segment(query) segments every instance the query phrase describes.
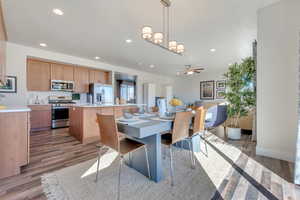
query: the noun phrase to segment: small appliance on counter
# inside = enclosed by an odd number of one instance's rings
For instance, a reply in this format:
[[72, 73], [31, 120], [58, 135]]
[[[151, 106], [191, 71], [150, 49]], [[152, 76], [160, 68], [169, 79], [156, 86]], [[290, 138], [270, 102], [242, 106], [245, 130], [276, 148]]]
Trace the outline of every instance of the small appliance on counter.
[[113, 104], [113, 89], [111, 85], [108, 85], [96, 83], [93, 83], [89, 85], [89, 89], [88, 102], [94, 104]]
[[51, 90], [54, 91], [61, 91], [72, 92], [74, 89], [74, 83], [73, 81], [69, 81], [55, 80], [51, 80]]
[[71, 106], [72, 105], [76, 103], [72, 101], [72, 97], [70, 96], [49, 96], [49, 104], [53, 105], [52, 106], [51, 111], [52, 109], [52, 115], [51, 119], [52, 121], [51, 126], [54, 130], [54, 128], [58, 128], [69, 127], [69, 110]]

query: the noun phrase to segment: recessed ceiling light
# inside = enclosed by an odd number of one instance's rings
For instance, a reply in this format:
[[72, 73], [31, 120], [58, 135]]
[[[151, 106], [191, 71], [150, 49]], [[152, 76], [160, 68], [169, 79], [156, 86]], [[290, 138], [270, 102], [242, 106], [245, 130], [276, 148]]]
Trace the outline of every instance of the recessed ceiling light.
[[153, 68], [156, 66], [152, 64], [148, 67]]
[[97, 60], [99, 60], [101, 58], [97, 56], [93, 57]]
[[54, 11], [53, 12], [54, 14], [62, 16], [64, 13], [62, 10], [56, 8], [52, 10]]
[[126, 43], [132, 43], [132, 40], [130, 39], [126, 39]]
[[42, 47], [47, 47], [47, 44], [45, 43], [40, 43], [39, 45]]
[[211, 52], [215, 52], [217, 50], [213, 48], [214, 49], [210, 49]]
[[176, 75], [179, 76], [180, 74], [180, 72], [177, 72]]

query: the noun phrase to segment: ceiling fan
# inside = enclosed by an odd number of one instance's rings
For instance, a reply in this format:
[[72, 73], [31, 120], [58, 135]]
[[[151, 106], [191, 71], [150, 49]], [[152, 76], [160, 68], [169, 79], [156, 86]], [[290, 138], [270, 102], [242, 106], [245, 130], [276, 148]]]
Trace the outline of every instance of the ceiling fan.
[[199, 66], [200, 67], [192, 67], [192, 65], [185, 65], [186, 69], [181, 73], [185, 75], [190, 75], [202, 73], [200, 72], [204, 70], [204, 68]]

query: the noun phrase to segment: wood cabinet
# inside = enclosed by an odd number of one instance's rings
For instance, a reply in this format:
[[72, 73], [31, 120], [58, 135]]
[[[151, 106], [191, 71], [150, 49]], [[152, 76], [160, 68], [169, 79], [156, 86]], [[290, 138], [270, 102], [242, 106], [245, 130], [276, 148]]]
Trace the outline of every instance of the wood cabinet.
[[0, 114], [0, 173], [0, 178], [3, 178], [19, 174], [20, 172], [20, 167], [25, 165], [29, 163], [29, 131], [30, 127], [29, 116], [29, 112], [5, 112]]
[[89, 68], [85, 67], [49, 62], [33, 59], [27, 59], [27, 87], [28, 91], [51, 91], [51, 80], [74, 81], [75, 85], [74, 92], [81, 93], [85, 93], [89, 92], [89, 84], [93, 83], [112, 84], [111, 79], [111, 73], [106, 71]]
[[89, 91], [89, 69], [84, 67], [76, 67], [74, 68], [74, 72], [75, 90], [73, 91], [80, 93], [88, 93]]
[[70, 65], [58, 64], [52, 63], [51, 66], [51, 80], [56, 80], [73, 81], [74, 79], [74, 67]]
[[50, 89], [50, 63], [45, 62], [37, 60], [28, 59], [27, 62], [27, 89], [30, 91], [49, 91]]
[[7, 37], [4, 22], [2, 8], [1, 1], [0, 3], [0, 82], [4, 83], [5, 79], [6, 71], [6, 45]]
[[90, 69], [89, 72], [89, 82], [92, 83], [98, 83], [107, 84], [107, 73], [109, 73], [101, 70]]
[[30, 117], [31, 129], [32, 133], [34, 131], [47, 130], [51, 129], [51, 105], [31, 105], [27, 107], [30, 107], [32, 111], [31, 112]]

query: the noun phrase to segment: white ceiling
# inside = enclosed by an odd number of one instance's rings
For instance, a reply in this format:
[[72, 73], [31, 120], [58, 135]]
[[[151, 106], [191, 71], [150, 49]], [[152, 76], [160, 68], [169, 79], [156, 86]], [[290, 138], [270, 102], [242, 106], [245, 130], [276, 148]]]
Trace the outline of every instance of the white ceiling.
[[[145, 25], [151, 25], [154, 30], [161, 31], [162, 9], [159, 0], [36, 0], [3, 0], [4, 14], [9, 41], [21, 44], [40, 48], [39, 43], [43, 42], [48, 44], [47, 49], [68, 54], [92, 59], [96, 56], [100, 56], [102, 60], [109, 63], [167, 75], [175, 75], [177, 71], [183, 71], [183, 65], [188, 64], [205, 66], [207, 71], [220, 70], [226, 68], [228, 64], [239, 60], [244, 57], [251, 55], [251, 43], [256, 38], [257, 26], [256, 11], [260, 8], [275, 2], [279, 0], [172, 0], [172, 23], [176, 22], [172, 29], [174, 34], [170, 34], [173, 39], [184, 42], [187, 51], [184, 56], [178, 56], [146, 42], [141, 39], [141, 28]], [[52, 8], [61, 8], [64, 12], [63, 17], [52, 14]], [[124, 41], [129, 38], [133, 40], [130, 45]], [[211, 47], [217, 49], [215, 53], [210, 52]], [[149, 64], [154, 64], [156, 68], [150, 68]]]

